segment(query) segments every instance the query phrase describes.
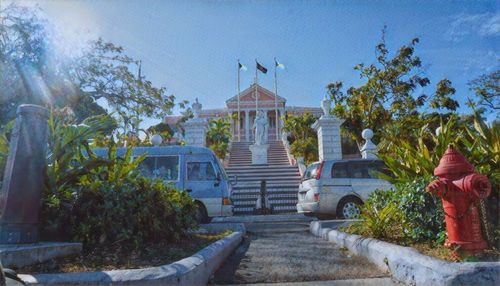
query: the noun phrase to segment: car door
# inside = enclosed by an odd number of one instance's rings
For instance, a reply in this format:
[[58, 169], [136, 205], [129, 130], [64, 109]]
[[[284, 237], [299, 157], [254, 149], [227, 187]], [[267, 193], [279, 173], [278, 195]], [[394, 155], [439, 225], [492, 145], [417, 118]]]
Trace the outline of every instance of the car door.
[[346, 195], [352, 193], [351, 182], [351, 178], [349, 178], [348, 167], [348, 163], [340, 161], [341, 162], [333, 162], [333, 163], [330, 169], [330, 174], [325, 172], [324, 180], [320, 197], [322, 196], [326, 198], [330, 207], [329, 211], [335, 214], [335, 207], [340, 199]]
[[184, 189], [189, 192], [193, 198], [202, 202], [206, 209], [208, 217], [221, 216], [222, 202], [222, 190], [221, 186], [220, 174], [217, 174], [216, 169], [212, 162], [211, 158], [207, 155], [186, 155], [186, 161], [185, 166], [186, 170], [185, 174], [186, 178], [184, 185]]

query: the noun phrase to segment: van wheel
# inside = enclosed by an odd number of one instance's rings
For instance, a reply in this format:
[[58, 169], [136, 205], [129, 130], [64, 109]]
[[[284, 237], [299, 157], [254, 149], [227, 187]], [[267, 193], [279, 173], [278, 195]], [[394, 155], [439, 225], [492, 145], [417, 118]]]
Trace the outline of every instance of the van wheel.
[[195, 218], [198, 223], [208, 223], [210, 220], [207, 214], [206, 208], [201, 203], [197, 203], [197, 207], [195, 215]]
[[360, 212], [360, 207], [363, 203], [359, 198], [353, 197], [344, 197], [338, 204], [336, 212], [337, 212], [337, 217], [340, 219], [352, 219], [359, 218]]

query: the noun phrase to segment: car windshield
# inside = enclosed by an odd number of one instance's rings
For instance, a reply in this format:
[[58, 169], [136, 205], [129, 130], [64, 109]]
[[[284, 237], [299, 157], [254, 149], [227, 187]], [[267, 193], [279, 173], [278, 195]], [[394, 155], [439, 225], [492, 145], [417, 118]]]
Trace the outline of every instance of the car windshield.
[[319, 162], [315, 163], [314, 163], [308, 166], [304, 174], [303, 179], [303, 180], [307, 180], [315, 178], [317, 174], [318, 168], [320, 164]]

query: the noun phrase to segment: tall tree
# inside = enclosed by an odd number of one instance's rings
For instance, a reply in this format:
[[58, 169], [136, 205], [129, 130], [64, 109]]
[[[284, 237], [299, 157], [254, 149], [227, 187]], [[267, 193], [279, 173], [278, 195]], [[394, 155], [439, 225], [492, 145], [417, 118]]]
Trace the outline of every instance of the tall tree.
[[141, 117], [151, 117], [160, 118], [170, 113], [174, 105], [175, 96], [171, 95], [166, 95], [166, 87], [156, 87], [141, 74], [141, 68], [140, 61], [134, 59], [126, 55], [123, 48], [112, 43], [106, 42], [101, 38], [93, 42], [89, 52], [75, 61], [74, 67], [70, 72], [80, 89], [84, 91], [90, 95], [94, 101], [104, 100], [109, 107], [119, 116], [124, 131], [132, 131], [136, 132], [138, 130]]
[[[382, 40], [376, 47], [376, 63], [368, 65], [361, 63], [353, 68], [360, 73], [360, 77], [365, 83], [358, 87], [350, 87], [344, 94], [342, 82], [331, 83], [327, 85], [327, 90], [334, 103], [333, 114], [345, 120], [343, 127], [360, 146], [362, 142], [361, 133], [364, 128], [371, 128], [376, 131], [396, 121], [409, 123], [416, 120], [422, 107], [441, 109], [455, 110], [458, 106], [458, 102], [450, 97], [456, 92], [449, 80], [445, 79], [438, 82], [434, 94], [430, 95], [422, 93], [416, 94], [419, 89], [429, 85], [431, 80], [423, 75], [422, 63], [419, 57], [415, 55], [415, 48], [419, 41], [417, 37], [408, 44], [401, 46], [397, 53], [391, 57], [385, 42], [385, 36], [386, 26], [382, 31]], [[407, 125], [401, 125], [410, 127], [407, 131], [411, 131], [411, 127]]]
[[497, 68], [497, 69], [488, 74], [481, 75], [481, 76], [469, 82], [469, 87], [474, 91], [477, 96], [479, 100], [479, 104], [484, 107], [491, 111], [496, 112], [500, 112], [500, 65]]
[[139, 62], [125, 55], [123, 48], [100, 39], [94, 41], [77, 57], [65, 57], [54, 52], [55, 43], [50, 36], [46, 27], [48, 22], [42, 17], [42, 10], [23, 7], [13, 3], [4, 8], [0, 7], [0, 126], [14, 118], [17, 106], [22, 103], [30, 103], [53, 107], [69, 106], [73, 108], [78, 119], [82, 120], [87, 117], [107, 112], [98, 103], [104, 102], [106, 107], [113, 111], [124, 131], [138, 131], [142, 117], [162, 117], [170, 112], [174, 104], [174, 96], [166, 94], [165, 87], [156, 87], [142, 75]]

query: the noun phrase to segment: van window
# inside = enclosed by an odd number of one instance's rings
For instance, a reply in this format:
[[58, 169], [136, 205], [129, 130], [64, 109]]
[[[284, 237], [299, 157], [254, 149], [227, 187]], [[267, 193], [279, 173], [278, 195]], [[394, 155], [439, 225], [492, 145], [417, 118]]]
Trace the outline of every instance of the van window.
[[306, 168], [306, 170], [304, 174], [303, 180], [307, 180], [311, 179], [316, 178], [317, 172], [319, 170], [317, 170], [320, 164], [321, 163], [314, 163], [310, 165]]
[[331, 176], [333, 178], [348, 178], [348, 168], [347, 163], [343, 162], [338, 162], [340, 163], [334, 163], [333, 167], [332, 165]]
[[216, 179], [216, 175], [213, 167], [211, 163], [209, 162], [188, 162], [187, 165], [187, 179], [191, 181], [212, 181]]
[[167, 181], [177, 181], [179, 178], [179, 156], [154, 156], [156, 157], [149, 156], [144, 159], [139, 165], [139, 170], [142, 175], [151, 178], [160, 178]]
[[384, 163], [381, 161], [360, 161], [358, 162], [350, 162], [349, 165], [349, 172], [351, 177], [354, 178], [363, 178], [378, 179], [377, 173], [380, 172], [386, 172]]

